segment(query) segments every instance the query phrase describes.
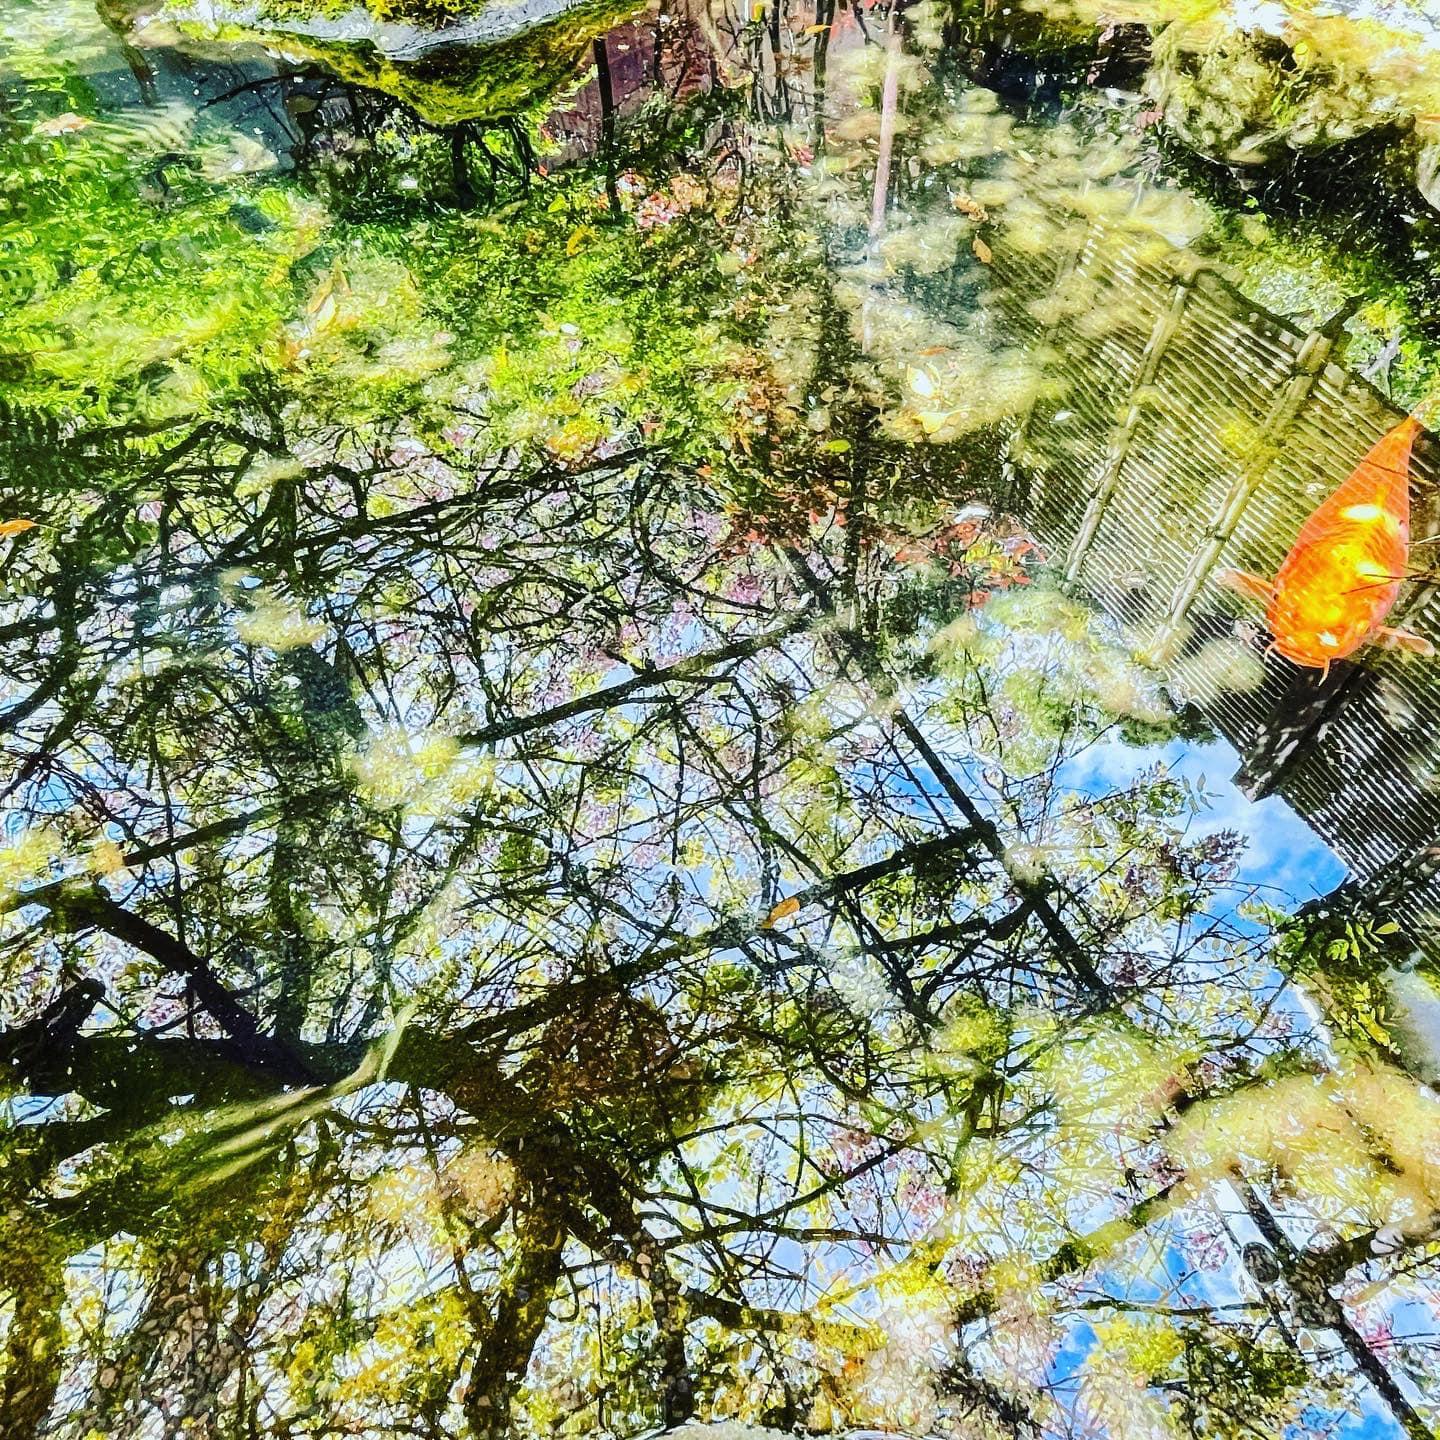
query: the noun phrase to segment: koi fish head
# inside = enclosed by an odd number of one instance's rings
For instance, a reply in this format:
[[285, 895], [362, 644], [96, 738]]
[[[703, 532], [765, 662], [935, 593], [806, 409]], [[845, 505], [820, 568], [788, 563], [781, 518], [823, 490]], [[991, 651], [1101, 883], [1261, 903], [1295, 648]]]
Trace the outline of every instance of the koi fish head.
[[1357, 634], [1353, 629], [1337, 633], [1331, 630], [1313, 630], [1283, 633], [1275, 632], [1271, 648], [1286, 659], [1299, 666], [1324, 670], [1335, 660], [1343, 659], [1354, 653], [1375, 632], [1368, 627]]
[[1297, 665], [1325, 669], [1331, 662], [1349, 657], [1378, 631], [1393, 601], [1393, 595], [1347, 604], [1343, 597], [1333, 592], [1319, 603], [1306, 605], [1304, 598], [1280, 589], [1267, 617], [1277, 652]]

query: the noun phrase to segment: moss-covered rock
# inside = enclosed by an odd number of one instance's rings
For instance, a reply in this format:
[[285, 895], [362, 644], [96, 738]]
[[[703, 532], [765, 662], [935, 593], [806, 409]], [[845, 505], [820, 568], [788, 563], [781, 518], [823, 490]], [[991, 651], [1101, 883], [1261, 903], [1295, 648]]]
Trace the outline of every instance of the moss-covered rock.
[[[1440, 9], [1427, 0], [1111, 0], [1022, 0], [1021, 19], [988, 17], [984, 23], [1004, 34], [1005, 44], [1067, 69], [1075, 82], [1117, 83], [1102, 63], [1086, 61], [1087, 43], [1099, 62], [1127, 28], [1149, 36], [1149, 60], [1141, 83], [1153, 117], [1196, 155], [1243, 172], [1256, 172], [1368, 137], [1393, 148], [1386, 165], [1440, 209], [1440, 122], [1426, 117], [1440, 117]], [[1144, 52], [1142, 43], [1124, 46], [1132, 56]]]
[[220, 0], [173, 0], [145, 16], [144, 34], [151, 41], [167, 30], [185, 43], [257, 43], [295, 59], [320, 65], [349, 82], [392, 95], [433, 125], [495, 120], [518, 114], [547, 99], [571, 77], [593, 38], [645, 7], [634, 0], [423, 0], [365, 0], [364, 5], [336, 0], [272, 0], [232, 5]]
[[1440, 50], [1431, 50], [1419, 36], [1341, 17], [1318, 17], [1270, 3], [1256, 8], [1249, 25], [1235, 23], [1234, 11], [1208, 20], [1170, 23], [1157, 33], [1145, 87], [1172, 131], [1202, 155], [1234, 165], [1264, 164], [1297, 152], [1316, 151], [1389, 126], [1404, 131], [1432, 105], [1440, 104]]

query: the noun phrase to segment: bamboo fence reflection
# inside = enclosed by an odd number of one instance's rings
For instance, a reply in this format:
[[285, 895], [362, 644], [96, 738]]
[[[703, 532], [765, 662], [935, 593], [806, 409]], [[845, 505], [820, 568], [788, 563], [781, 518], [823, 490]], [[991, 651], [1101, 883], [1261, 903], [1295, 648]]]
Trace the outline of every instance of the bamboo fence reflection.
[[[1178, 694], [1190, 696], [1243, 757], [1238, 782], [1251, 796], [1280, 793], [1348, 867], [1357, 887], [1383, 906], [1435, 954], [1440, 948], [1440, 663], [1369, 649], [1325, 678], [1270, 656], [1262, 684], [1247, 690], [1231, 689], [1217, 672], [1215, 642], [1264, 619], [1218, 586], [1216, 573], [1227, 565], [1273, 575], [1306, 516], [1402, 416], [1375, 387], [1344, 366], [1340, 319], [1307, 332], [1253, 303], [1217, 272], [1178, 252], [1158, 262], [1096, 230], [1077, 254], [1061, 260], [999, 253], [996, 268], [1009, 321], [1059, 354], [1065, 393], [1039, 404], [1017, 427], [1016, 458], [1030, 485], [1031, 520], [1071, 582], [1157, 649]], [[1044, 327], [1029, 316], [1029, 302], [1083, 284], [1131, 322], [1089, 340], [1065, 325]], [[1428, 434], [1417, 444], [1412, 472], [1413, 537], [1440, 535], [1440, 445]], [[1440, 642], [1440, 600], [1433, 585], [1407, 585], [1394, 612], [1402, 624]]]

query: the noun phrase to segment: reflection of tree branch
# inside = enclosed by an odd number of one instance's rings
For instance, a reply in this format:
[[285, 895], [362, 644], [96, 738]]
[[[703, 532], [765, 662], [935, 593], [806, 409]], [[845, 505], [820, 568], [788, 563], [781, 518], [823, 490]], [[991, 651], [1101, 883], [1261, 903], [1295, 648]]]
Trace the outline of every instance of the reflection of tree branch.
[[96, 885], [85, 889], [63, 888], [49, 900], [56, 917], [79, 927], [93, 926], [154, 959], [168, 971], [186, 977], [196, 998], [229, 1036], [236, 1056], [249, 1066], [273, 1072], [289, 1084], [314, 1084], [316, 1076], [290, 1048], [261, 1032], [257, 1021], [234, 997], [214, 973], [210, 966], [173, 935], [121, 906]]
[[876, 1344], [880, 1336], [877, 1331], [852, 1321], [817, 1320], [810, 1312], [795, 1312], [737, 1302], [695, 1287], [688, 1287], [684, 1292], [686, 1303], [694, 1313], [714, 1320], [732, 1330], [760, 1330], [798, 1335], [805, 1338], [842, 1337], [854, 1343]]
[[889, 196], [891, 170], [898, 115], [899, 70], [903, 51], [903, 32], [898, 0], [892, 0], [887, 17], [886, 46], [886, 63], [882, 87], [879, 137], [877, 144], [877, 161], [868, 234], [873, 244], [884, 232]]
[[946, 1395], [970, 1402], [972, 1410], [978, 1409], [994, 1417], [1006, 1427], [1005, 1432], [1015, 1440], [1042, 1434], [1040, 1423], [1021, 1399], [1006, 1393], [976, 1370], [962, 1349], [950, 1362], [942, 1373], [941, 1384]]
[[802, 611], [784, 625], [663, 667], [641, 669], [629, 679], [549, 708], [533, 715], [513, 717], [455, 737], [466, 746], [482, 746], [497, 743], [583, 715], [619, 706], [635, 694], [674, 681], [696, 682], [708, 679], [707, 672], [717, 665], [754, 656], [774, 647], [786, 638], [807, 627], [813, 617]]
[[72, 1047], [80, 1030], [104, 996], [104, 987], [96, 980], [86, 978], [67, 988], [35, 1018], [0, 1035], [0, 1063], [6, 1064], [22, 1076], [27, 1076], [65, 1056]]
[[[964, 789], [909, 715], [897, 705], [890, 714], [893, 721], [924, 762], [942, 789], [989, 852], [1003, 865], [1014, 887], [1044, 927], [1063, 964], [1081, 984], [1093, 1005], [1110, 1003], [1114, 997], [1089, 956], [1048, 898], [1053, 885], [1025, 874], [1015, 862], [1000, 831]], [[894, 695], [894, 682], [881, 672], [864, 641], [851, 630], [835, 628], [825, 633], [833, 648], [849, 656], [866, 680], [885, 696]], [[786, 559], [826, 615], [835, 615], [835, 605], [824, 585], [797, 554], [787, 550]]]
[[596, 71], [597, 85], [601, 106], [601, 122], [600, 145], [605, 167], [605, 183], [610, 216], [613, 221], [621, 221], [622, 213], [618, 190], [615, 150], [615, 102], [613, 94], [605, 35], [598, 35], [593, 39], [592, 52]]
[[[1390, 1253], [1384, 1246], [1379, 1230], [1371, 1228], [1322, 1249], [1307, 1250], [1297, 1256], [1293, 1272], [1294, 1280], [1302, 1289], [1318, 1287], [1327, 1289], [1343, 1282], [1351, 1270], [1365, 1263], [1379, 1260], [1383, 1254]], [[1436, 1213], [1421, 1230], [1400, 1232], [1392, 1242], [1392, 1249], [1418, 1249], [1440, 1239], [1440, 1213]]]
[[1368, 1346], [1339, 1301], [1330, 1294], [1323, 1270], [1305, 1268], [1303, 1257], [1253, 1186], [1237, 1178], [1237, 1188], [1250, 1218], [1265, 1240], [1309, 1323], [1333, 1329], [1356, 1367], [1387, 1406], [1409, 1440], [1435, 1440], [1435, 1433], [1420, 1415], [1378, 1355]]

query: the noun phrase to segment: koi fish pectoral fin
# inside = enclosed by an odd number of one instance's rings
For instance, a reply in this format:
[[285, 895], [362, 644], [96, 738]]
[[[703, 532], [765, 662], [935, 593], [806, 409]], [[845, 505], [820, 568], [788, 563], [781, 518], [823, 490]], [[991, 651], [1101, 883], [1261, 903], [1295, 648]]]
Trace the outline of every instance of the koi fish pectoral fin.
[[1427, 639], [1411, 632], [1390, 627], [1381, 627], [1374, 637], [1375, 643], [1385, 648], [1400, 650], [1427, 657], [1432, 657], [1437, 653], [1433, 643]]
[[1216, 578], [1218, 583], [1238, 594], [1267, 605], [1274, 597], [1274, 588], [1273, 583], [1249, 572], [1228, 569], [1218, 572]]

